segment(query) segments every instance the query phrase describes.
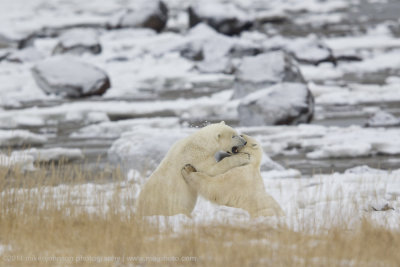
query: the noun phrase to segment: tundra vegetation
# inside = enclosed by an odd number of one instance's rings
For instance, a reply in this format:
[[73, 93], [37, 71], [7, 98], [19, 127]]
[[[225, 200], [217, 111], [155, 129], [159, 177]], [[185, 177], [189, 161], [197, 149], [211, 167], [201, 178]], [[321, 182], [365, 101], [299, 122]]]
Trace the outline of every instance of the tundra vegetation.
[[[177, 230], [160, 216], [152, 223], [136, 217], [133, 208], [138, 186], [134, 181], [127, 181], [120, 170], [108, 168], [87, 170], [84, 165], [76, 166], [61, 162], [57, 164], [38, 164], [35, 171], [23, 171], [17, 166], [0, 168], [0, 248], [1, 266], [94, 266], [131, 266], [142, 264], [214, 266], [368, 266], [400, 266], [400, 255], [397, 250], [400, 246], [400, 232], [384, 226], [377, 226], [367, 219], [351, 225], [344, 222], [339, 225], [316, 231], [310, 226], [301, 231], [295, 231], [283, 224], [269, 225], [261, 220], [240, 224], [235, 224], [216, 222], [205, 225], [196, 223], [186, 225]], [[109, 186], [112, 179], [114, 186]], [[94, 186], [101, 189], [92, 190]]]

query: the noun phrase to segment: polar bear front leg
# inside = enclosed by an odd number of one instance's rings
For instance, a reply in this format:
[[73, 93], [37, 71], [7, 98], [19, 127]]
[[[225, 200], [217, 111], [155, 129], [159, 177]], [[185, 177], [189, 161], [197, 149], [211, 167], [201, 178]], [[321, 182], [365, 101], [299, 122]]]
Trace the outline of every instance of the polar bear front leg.
[[221, 192], [221, 185], [229, 185], [229, 175], [224, 175], [224, 174], [212, 177], [206, 174], [201, 172], [197, 172], [195, 168], [192, 165], [188, 164], [182, 168], [181, 172], [184, 179], [189, 185], [193, 189], [197, 190], [197, 193], [201, 195], [207, 199], [221, 205], [226, 205], [223, 195]]
[[213, 163], [215, 164], [208, 169], [207, 168], [207, 173], [211, 175], [212, 176], [214, 176], [225, 173], [233, 168], [243, 166], [249, 164], [251, 158], [250, 154], [242, 152], [237, 153], [239, 154], [235, 154], [231, 156], [223, 158], [221, 161]]

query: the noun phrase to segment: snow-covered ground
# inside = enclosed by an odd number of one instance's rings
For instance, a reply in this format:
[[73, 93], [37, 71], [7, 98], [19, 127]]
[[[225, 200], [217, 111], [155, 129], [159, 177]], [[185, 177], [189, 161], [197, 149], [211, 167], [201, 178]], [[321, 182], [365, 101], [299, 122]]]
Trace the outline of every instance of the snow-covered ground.
[[[261, 172], [267, 192], [273, 196], [281, 206], [285, 213], [285, 217], [277, 218], [261, 217], [252, 219], [247, 212], [241, 209], [216, 205], [200, 197], [190, 219], [185, 215], [177, 215], [169, 217], [157, 216], [148, 217], [149, 222], [172, 226], [174, 230], [180, 231], [184, 225], [191, 224], [204, 225], [217, 223], [247, 225], [264, 223], [270, 225], [285, 225], [296, 231], [322, 231], [335, 226], [345, 226], [350, 229], [362, 220], [366, 218], [379, 225], [399, 230], [400, 210], [400, 170], [386, 171], [374, 169], [364, 166], [348, 169], [345, 173], [335, 173], [328, 175], [317, 175], [310, 177], [292, 178], [293, 172], [285, 170]], [[92, 183], [74, 186], [61, 185], [56, 187], [41, 188], [39, 198], [48, 199], [55, 199], [61, 206], [66, 200], [89, 212], [107, 212], [109, 203], [117, 193], [121, 201], [120, 212], [134, 212], [133, 204], [140, 191], [140, 186], [144, 181], [143, 177], [137, 172], [133, 170], [128, 173], [126, 182], [103, 184]], [[24, 194], [24, 190], [20, 189], [19, 193]], [[35, 190], [31, 189], [31, 194], [35, 194]]]
[[[77, 1], [14, 0], [0, 2], [0, 144], [3, 151], [12, 146], [14, 152], [0, 154], [0, 166], [21, 165], [28, 171], [34, 170], [33, 162], [65, 159], [90, 162], [102, 155], [105, 162], [123, 166], [127, 176], [125, 184], [99, 185], [95, 183], [82, 185], [88, 209], [100, 204], [91, 196], [101, 194], [110, 197], [115, 186], [122, 186], [121, 197], [128, 198], [127, 207], [144, 180], [138, 173], [149, 172], [155, 168], [172, 143], [196, 130], [198, 126], [223, 120], [260, 141], [266, 155], [262, 167], [262, 173], [267, 190], [282, 206], [287, 215], [282, 221], [294, 229], [323, 228], [322, 222], [344, 219], [351, 223], [367, 216], [379, 223], [398, 228], [395, 222], [400, 220], [400, 172], [395, 170], [400, 168], [400, 22], [398, 15], [400, 8], [393, 0], [381, 1], [370, 0], [332, 1], [309, 0], [265, 1], [254, 0], [214, 1], [164, 0], [168, 15], [153, 1]], [[182, 223], [207, 223], [214, 220], [226, 223], [250, 221], [246, 212], [232, 208], [216, 206], [200, 199], [191, 219], [179, 215], [168, 219], [178, 226]], [[315, 116], [311, 124], [272, 126], [265, 123], [287, 120], [291, 115], [299, 118], [313, 111]], [[277, 90], [285, 82], [300, 84], [301, 97], [280, 91], [271, 96], [271, 86]], [[259, 120], [242, 119], [249, 113], [238, 108], [254, 104], [259, 97], [262, 105], [254, 108]], [[58, 54], [55, 67], [49, 66], [39, 73], [31, 71]], [[189, 27], [194, 19], [187, 10], [190, 5], [201, 19], [202, 23]], [[223, 28], [219, 23], [235, 15], [238, 23]], [[75, 65], [63, 66], [63, 52], [74, 59]], [[155, 14], [159, 21], [148, 23], [143, 22], [149, 14]], [[66, 98], [63, 94], [65, 88], [76, 98]], [[83, 98], [89, 87], [95, 96]], [[322, 165], [322, 175], [311, 175]], [[86, 79], [87, 69], [81, 66], [90, 68], [91, 79]], [[371, 10], [379, 6], [381, 12], [372, 14]], [[364, 165], [384, 168], [377, 171]], [[54, 190], [68, 191], [64, 185]], [[238, 31], [235, 35], [222, 34]]]

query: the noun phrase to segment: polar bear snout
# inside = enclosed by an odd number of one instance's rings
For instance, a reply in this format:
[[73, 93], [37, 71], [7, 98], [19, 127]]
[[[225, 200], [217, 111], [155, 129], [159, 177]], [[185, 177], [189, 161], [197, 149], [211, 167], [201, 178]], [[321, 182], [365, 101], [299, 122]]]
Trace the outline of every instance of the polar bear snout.
[[239, 152], [247, 143], [247, 142], [242, 136], [238, 136], [236, 135], [232, 137], [234, 140], [235, 144], [236, 145], [231, 148], [231, 152], [235, 154], [239, 153]]

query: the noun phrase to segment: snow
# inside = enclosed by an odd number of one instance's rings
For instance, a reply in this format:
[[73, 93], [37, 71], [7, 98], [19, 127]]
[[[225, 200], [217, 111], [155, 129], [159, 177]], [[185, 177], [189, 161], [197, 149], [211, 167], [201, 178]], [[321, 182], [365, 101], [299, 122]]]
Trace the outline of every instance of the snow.
[[[82, 206], [92, 212], [105, 205], [98, 199], [110, 199], [115, 188], [121, 186], [121, 197], [130, 201], [137, 196], [146, 174], [155, 168], [173, 142], [193, 132], [188, 126], [191, 122], [225, 120], [236, 124], [239, 117], [237, 109], [242, 98], [232, 98], [238, 82], [263, 83], [280, 83], [284, 75], [285, 61], [275, 49], [283, 49], [305, 62], [323, 60], [332, 52], [334, 56], [349, 55], [360, 57], [362, 61], [354, 62], [322, 63], [317, 66], [300, 63], [299, 68], [315, 98], [315, 124], [327, 118], [328, 109], [349, 109], [343, 119], [361, 116], [359, 126], [370, 114], [369, 129], [358, 126], [343, 127], [314, 125], [241, 127], [239, 131], [253, 136], [260, 141], [266, 154], [262, 164], [262, 172], [267, 192], [275, 197], [288, 215], [282, 220], [295, 230], [324, 228], [328, 220], [333, 225], [343, 219], [350, 224], [366, 217], [389, 227], [398, 228], [400, 195], [400, 171], [377, 170], [364, 165], [364, 161], [378, 159], [383, 155], [387, 161], [399, 166], [400, 144], [400, 132], [398, 127], [399, 101], [400, 39], [396, 30], [397, 20], [393, 22], [368, 21], [349, 24], [346, 20], [349, 10], [357, 10], [362, 3], [357, 0], [308, 0], [264, 1], [254, 0], [210, 1], [205, 5], [198, 1], [199, 11], [221, 18], [235, 16], [243, 20], [254, 19], [275, 15], [293, 22], [280, 25], [264, 24], [262, 33], [256, 28], [233, 37], [228, 37], [201, 23], [189, 30], [187, 9], [191, 2], [180, 0], [164, 0], [170, 12], [166, 31], [159, 33], [150, 29], [104, 29], [110, 18], [121, 19], [125, 9], [135, 10], [138, 1], [78, 1], [13, 0], [0, 2], [0, 57], [8, 56], [0, 61], [0, 146], [4, 148], [12, 146], [45, 146], [0, 155], [0, 166], [19, 166], [26, 170], [33, 170], [33, 162], [41, 160], [82, 159], [82, 150], [61, 148], [59, 141], [76, 142], [80, 139], [116, 139], [108, 152], [109, 160], [116, 164], [122, 164], [128, 174], [126, 183], [89, 184], [73, 187], [61, 186], [47, 190], [61, 197], [69, 190], [77, 197], [80, 191], [85, 193]], [[29, 70], [44, 57], [51, 61], [58, 59], [50, 57], [59, 39], [71, 46], [77, 43], [94, 44], [95, 36], [90, 34], [75, 34], [81, 30], [65, 31], [75, 25], [95, 28], [103, 50], [99, 55], [83, 54], [78, 60], [102, 69], [109, 76], [112, 86], [103, 96], [70, 101], [54, 95], [47, 95], [37, 85]], [[254, 223], [268, 219], [251, 220], [245, 211], [214, 205], [204, 199], [200, 199], [191, 219], [179, 214], [170, 218], [158, 217], [148, 219], [170, 222], [180, 231], [182, 223]], [[356, 160], [361, 166], [338, 173], [308, 176], [295, 169], [288, 169], [270, 159], [276, 156], [283, 158], [282, 162], [298, 159], [308, 162], [331, 163], [331, 159]], [[73, 67], [68, 68], [60, 59], [66, 81], [71, 82], [72, 76], [76, 75], [80, 78], [76, 84], [88, 88], [87, 80], [96, 79], [97, 74]], [[289, 96], [280, 91], [279, 101], [262, 106], [269, 114], [288, 106], [298, 95]], [[21, 40], [35, 31], [44, 37], [35, 39], [29, 47], [16, 49]], [[54, 68], [47, 66], [46, 71], [54, 82], [61, 82]], [[140, 17], [125, 17], [125, 25], [137, 23]], [[248, 98], [256, 101], [260, 98], [261, 91]], [[199, 53], [203, 55], [203, 60], [190, 60]], [[70, 134], [69, 125], [80, 127]], [[58, 133], [49, 135], [36, 133]]]
[[[399, 230], [400, 211], [400, 189], [400, 170], [375, 172], [364, 168], [352, 173], [325, 175], [316, 175], [311, 177], [289, 178], [287, 171], [281, 171], [281, 177], [276, 175], [280, 171], [262, 172], [262, 176], [267, 192], [275, 198], [284, 210], [286, 216], [279, 218], [269, 218], [263, 217], [251, 219], [246, 211], [236, 208], [216, 205], [200, 197], [190, 218], [183, 215], [177, 215], [168, 217], [160, 216], [152, 216], [146, 218], [150, 223], [154, 223], [162, 228], [167, 225], [175, 231], [183, 231], [185, 225], [191, 224], [200, 225], [213, 225], [217, 223], [234, 225], [253, 224], [265, 224], [273, 226], [283, 224], [296, 231], [306, 231], [317, 232], [326, 230], [337, 225], [345, 225], [350, 229], [357, 223], [366, 218], [370, 219], [376, 224]], [[129, 203], [133, 203], [140, 191], [140, 186], [132, 177], [131, 180], [118, 183], [104, 184], [85, 184], [74, 186], [63, 185], [52, 187], [41, 188], [41, 196], [51, 194], [61, 203], [67, 199], [74, 201], [82, 208], [90, 212], [106, 212], [109, 208], [107, 204], [115, 195], [113, 191], [117, 190], [122, 203], [120, 207], [121, 211], [127, 210], [132, 211], [133, 207]], [[134, 176], [133, 171], [130, 176]]]
[[315, 159], [320, 158], [351, 157], [356, 157], [374, 155], [379, 153], [382, 154], [393, 155], [400, 154], [400, 133], [398, 130], [386, 129], [377, 129], [373, 130], [369, 129], [364, 129], [357, 126], [353, 126], [346, 129], [340, 128], [330, 128], [328, 133], [323, 138], [304, 140], [301, 144], [306, 148], [314, 149], [314, 151], [308, 153], [306, 157]]
[[27, 150], [21, 151], [16, 151], [12, 152], [11, 157], [16, 156], [17, 158], [21, 158], [25, 157], [29, 158], [33, 158], [34, 161], [47, 162], [53, 161], [68, 160], [74, 160], [83, 159], [84, 157], [83, 153], [81, 149], [58, 148], [40, 149], [32, 148]]
[[209, 1], [202, 1], [193, 6], [197, 14], [201, 17], [210, 18], [214, 18], [218, 20], [223, 20], [227, 19], [228, 20], [234, 18], [240, 21], [245, 21], [250, 20], [249, 15], [239, 9], [233, 4], [229, 3], [230, 4], [224, 4], [207, 0]]
[[296, 38], [290, 39], [279, 36], [267, 39], [263, 41], [263, 46], [267, 49], [274, 49], [278, 48], [287, 50], [295, 55], [297, 59], [308, 61], [316, 61], [328, 58], [331, 54], [329, 47], [322, 41], [318, 39], [316, 35], [312, 34], [304, 38]]
[[336, 52], [352, 50], [359, 49], [364, 49], [368, 48], [381, 49], [396, 48], [400, 47], [400, 38], [396, 38], [392, 36], [387, 26], [388, 25], [381, 25], [374, 29], [370, 29], [365, 35], [340, 37], [330, 38], [325, 39], [324, 42]]
[[84, 101], [65, 103], [57, 106], [40, 108], [36, 107], [17, 110], [8, 110], [0, 113], [0, 127], [9, 128], [15, 128], [24, 125], [28, 121], [32, 121], [36, 126], [43, 125], [41, 126], [52, 125], [68, 121], [80, 123], [93, 123], [93, 118], [94, 114], [104, 113], [103, 120], [107, 120], [106, 114], [109, 117], [116, 117], [120, 116], [127, 117], [151, 117], [157, 114], [163, 114], [185, 118], [192, 117], [190, 118], [217, 116], [223, 114], [229, 109], [231, 104], [235, 108], [237, 104], [235, 101], [229, 102], [233, 91], [225, 91], [218, 94], [215, 94], [210, 97], [203, 97], [187, 99], [181, 99], [161, 101], [140, 101], [136, 102], [120, 101], [95, 101], [97, 102]]
[[372, 103], [400, 101], [400, 95], [398, 92], [398, 84], [394, 83], [385, 85], [363, 84], [350, 83], [345, 86], [340, 86], [320, 85], [310, 84], [310, 89], [313, 93], [318, 92], [315, 95], [315, 101], [319, 104], [333, 104], [342, 105], [365, 104]]
[[35, 171], [34, 162], [46, 162], [64, 160], [74, 160], [83, 159], [83, 155], [82, 150], [78, 149], [56, 148], [44, 149], [31, 148], [26, 150], [20, 151], [13, 151], [10, 155], [0, 154], [0, 166], [10, 168], [14, 167], [18, 167], [26, 171]]
[[0, 147], [26, 146], [33, 145], [41, 145], [47, 142], [47, 137], [43, 135], [33, 133], [26, 130], [0, 130]]
[[34, 160], [33, 156], [27, 155], [21, 155], [23, 154], [13, 152], [11, 155], [0, 154], [0, 166], [2, 167], [11, 168], [16, 167], [21, 169], [22, 170], [27, 171], [31, 171], [35, 170], [35, 168], [33, 164]]
[[97, 45], [99, 44], [97, 32], [89, 29], [74, 29], [65, 32], [59, 37], [60, 41], [64, 47], [68, 49], [73, 47], [76, 46], [88, 46], [88, 47]]
[[71, 134], [71, 138], [84, 138], [97, 137], [101, 136], [103, 138], [117, 138], [121, 136], [124, 132], [128, 132], [139, 126], [145, 127], [166, 128], [170, 128], [179, 126], [179, 118], [166, 118], [157, 118], [131, 119], [119, 121], [108, 122], [104, 122], [87, 126], [80, 129], [78, 131]]
[[311, 159], [360, 157], [369, 156], [373, 156], [378, 154], [391, 155], [396, 155], [400, 154], [400, 133], [397, 129], [373, 128], [363, 128], [358, 126], [342, 127], [329, 127], [313, 125], [301, 125], [297, 126], [246, 127], [238, 130], [252, 136], [260, 141], [266, 153], [271, 156], [284, 155], [287, 149], [294, 149], [298, 151], [307, 151], [307, 157]]

